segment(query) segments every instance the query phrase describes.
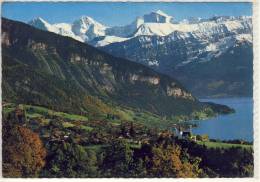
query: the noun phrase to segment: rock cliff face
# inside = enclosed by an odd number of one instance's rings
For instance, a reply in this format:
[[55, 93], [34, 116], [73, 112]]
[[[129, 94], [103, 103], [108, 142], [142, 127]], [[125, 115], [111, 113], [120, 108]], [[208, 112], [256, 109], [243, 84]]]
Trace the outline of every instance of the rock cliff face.
[[145, 82], [149, 83], [153, 85], [158, 85], [160, 81], [160, 78], [158, 77], [147, 77], [135, 74], [132, 75], [131, 74], [129, 80], [130, 78], [130, 82], [131, 80], [134, 84], [135, 81]]
[[196, 110], [200, 110], [209, 105], [198, 102], [192, 95], [175, 80], [165, 75], [156, 72], [140, 64], [114, 57], [92, 47], [69, 38], [64, 37], [51, 33], [39, 30], [25, 24], [5, 19], [2, 19], [3, 72], [3, 100], [11, 102], [31, 103], [31, 104], [63, 107], [65, 111], [68, 107], [73, 108], [76, 112], [84, 108], [84, 98], [88, 95], [94, 96], [99, 98], [106, 102], [120, 105], [151, 112], [161, 115], [171, 115], [189, 114]]

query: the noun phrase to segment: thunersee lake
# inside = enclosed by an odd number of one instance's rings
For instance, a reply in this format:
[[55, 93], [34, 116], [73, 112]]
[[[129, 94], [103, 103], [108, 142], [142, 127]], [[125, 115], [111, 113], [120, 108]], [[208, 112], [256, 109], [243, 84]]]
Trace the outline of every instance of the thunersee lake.
[[214, 118], [208, 119], [206, 120], [192, 121], [198, 124], [198, 127], [192, 129], [193, 134], [208, 134], [209, 138], [214, 139], [229, 140], [238, 139], [242, 139], [248, 141], [253, 141], [253, 98], [222, 98], [220, 99], [200, 99], [200, 101], [205, 102], [213, 102], [219, 104], [223, 104], [235, 109], [235, 113], [226, 115], [220, 115]]

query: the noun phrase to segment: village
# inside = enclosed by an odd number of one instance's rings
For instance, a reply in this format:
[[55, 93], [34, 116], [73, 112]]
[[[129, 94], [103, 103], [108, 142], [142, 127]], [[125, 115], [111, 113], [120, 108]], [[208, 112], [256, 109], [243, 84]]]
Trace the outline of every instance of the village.
[[[116, 139], [124, 139], [129, 143], [136, 146], [141, 146], [142, 143], [149, 143], [149, 142], [153, 136], [156, 137], [162, 135], [166, 135], [179, 140], [187, 140], [195, 142], [200, 141], [204, 142], [209, 141], [208, 135], [194, 135], [192, 132], [192, 124], [187, 127], [177, 124], [173, 124], [171, 128], [167, 130], [148, 129], [139, 124], [131, 122], [111, 123], [104, 121], [100, 121], [96, 120], [92, 121], [69, 120], [64, 118], [53, 115], [52, 116], [50, 111], [47, 115], [37, 115], [25, 114], [30, 113], [32, 109], [25, 110], [22, 105], [18, 105], [15, 109], [13, 113], [11, 112], [9, 117], [14, 117], [17, 122], [21, 125], [30, 127], [34, 131], [39, 133], [43, 140], [54, 141], [64, 141], [72, 139], [78, 143], [85, 146], [90, 145], [97, 145], [104, 144], [112, 140]], [[108, 117], [114, 119], [114, 117], [111, 113]]]

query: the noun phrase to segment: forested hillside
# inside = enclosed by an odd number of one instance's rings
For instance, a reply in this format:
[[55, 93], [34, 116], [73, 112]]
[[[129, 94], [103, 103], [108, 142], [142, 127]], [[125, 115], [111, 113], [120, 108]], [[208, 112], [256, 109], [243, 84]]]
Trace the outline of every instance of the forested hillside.
[[[3, 100], [8, 102], [27, 103], [37, 105], [41, 105], [60, 110], [77, 113], [91, 112], [89, 105], [110, 105], [120, 105], [130, 107], [136, 110], [147, 111], [163, 116], [190, 115], [195, 111], [202, 111], [208, 108], [216, 108], [198, 101], [184, 88], [177, 81], [172, 79], [168, 76], [160, 74], [142, 65], [114, 57], [87, 45], [69, 38], [60, 36], [53, 33], [39, 30], [25, 24], [5, 19], [2, 19], [3, 87]], [[212, 112], [222, 111], [229, 112], [229, 108], [222, 106]]]

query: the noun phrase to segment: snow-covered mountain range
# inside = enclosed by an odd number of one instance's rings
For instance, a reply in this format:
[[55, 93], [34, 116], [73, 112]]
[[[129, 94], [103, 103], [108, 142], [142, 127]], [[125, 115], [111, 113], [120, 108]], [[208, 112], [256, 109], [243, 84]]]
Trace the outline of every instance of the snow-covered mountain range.
[[[229, 47], [234, 46], [237, 42], [246, 41], [252, 43], [252, 18], [247, 16], [235, 17], [213, 17], [209, 19], [193, 18], [183, 20], [179, 22], [174, 22], [174, 18], [159, 10], [158, 11], [149, 13], [141, 17], [137, 17], [130, 25], [110, 27], [102, 24], [87, 16], [83, 16], [79, 19], [74, 21], [72, 24], [62, 23], [51, 24], [41, 18], [36, 18], [29, 22], [30, 25], [40, 29], [71, 37], [79, 41], [88, 43], [94, 46], [99, 47], [107, 46], [114, 43], [127, 42], [137, 38], [143, 47], [155, 47], [166, 44], [170, 42], [182, 42], [188, 46], [195, 43], [196, 48], [200, 47], [195, 51], [190, 51], [187, 55], [186, 60], [182, 62], [184, 64], [201, 57], [201, 61], [209, 61], [213, 56], [217, 56], [221, 53], [225, 52]], [[156, 60], [150, 60], [149, 65], [158, 65]], [[153, 36], [157, 37], [154, 43], [150, 41], [154, 40]], [[139, 60], [139, 62], [145, 62], [145, 60]]]
[[[183, 20], [179, 22], [174, 22], [172, 17], [163, 12], [159, 10], [155, 12], [152, 12], [141, 17], [137, 17], [130, 25], [110, 27], [102, 24], [87, 16], [82, 16], [80, 19], [76, 20], [71, 24], [65, 23], [61, 23], [51, 24], [41, 18], [36, 18], [29, 22], [29, 24], [35, 27], [62, 35], [71, 37], [83, 42], [88, 42], [98, 37], [104, 37], [98, 41], [97, 40], [97, 45], [101, 45], [103, 46], [111, 43], [124, 41], [129, 39], [135, 37], [142, 35], [147, 35], [166, 36], [176, 31], [185, 33], [187, 37], [189, 33], [197, 38], [201, 38], [210, 36], [217, 33], [226, 32], [231, 32], [240, 33], [247, 28], [249, 34], [252, 30], [252, 26], [251, 17], [246, 16], [238, 17], [214, 17], [210, 19], [192, 18]], [[104, 41], [108, 39], [108, 42]]]
[[[251, 52], [252, 48], [253, 35], [252, 16], [241, 16], [237, 17], [229, 16], [217, 16], [207, 19], [198, 18], [194, 17], [177, 22], [174, 18], [159, 10], [158, 11], [149, 13], [137, 18], [130, 24], [123, 26], [116, 26], [112, 27], [104, 25], [85, 15], [71, 24], [61, 23], [51, 24], [40, 18], [36, 18], [28, 23], [37, 28], [59, 34], [64, 36], [68, 36], [80, 41], [90, 44], [103, 50], [115, 56], [122, 57], [151, 67], [166, 74], [174, 76], [181, 81], [186, 74], [182, 68], [188, 64], [191, 68], [190, 63], [205, 63], [213, 60], [217, 60], [224, 55], [230, 55], [232, 59], [238, 59], [232, 56], [236, 50], [245, 50]], [[193, 87], [189, 87], [192, 80], [186, 79], [187, 84], [185, 86], [193, 91]], [[221, 78], [215, 78], [206, 83], [217, 81]], [[200, 72], [200, 65], [195, 69]], [[230, 63], [220, 63], [224, 66]], [[184, 69], [189, 73], [190, 69]], [[238, 79], [233, 82], [240, 82]], [[241, 54], [240, 58], [244, 57]], [[247, 74], [252, 71], [247, 71]], [[198, 92], [201, 92], [200, 87]], [[243, 82], [247, 82], [245, 79]]]
[[51, 24], [41, 18], [36, 18], [29, 22], [28, 23], [33, 26], [40, 29], [56, 33], [64, 36], [68, 36], [78, 40], [82, 42], [89, 42], [98, 37], [102, 37], [103, 38], [96, 42], [98, 46], [103, 46], [112, 43], [116, 42], [120, 42], [139, 35], [149, 35], [153, 34], [157, 35], [165, 35], [171, 33], [169, 32], [174, 30], [168, 30], [172, 27], [171, 20], [172, 22], [172, 17], [166, 14], [159, 10], [158, 11], [147, 14], [142, 17], [138, 17], [135, 21], [128, 25], [124, 26], [120, 26], [110, 27], [102, 24], [87, 16], [82, 16], [80, 19], [76, 20], [71, 24], [65, 23], [61, 23]]

